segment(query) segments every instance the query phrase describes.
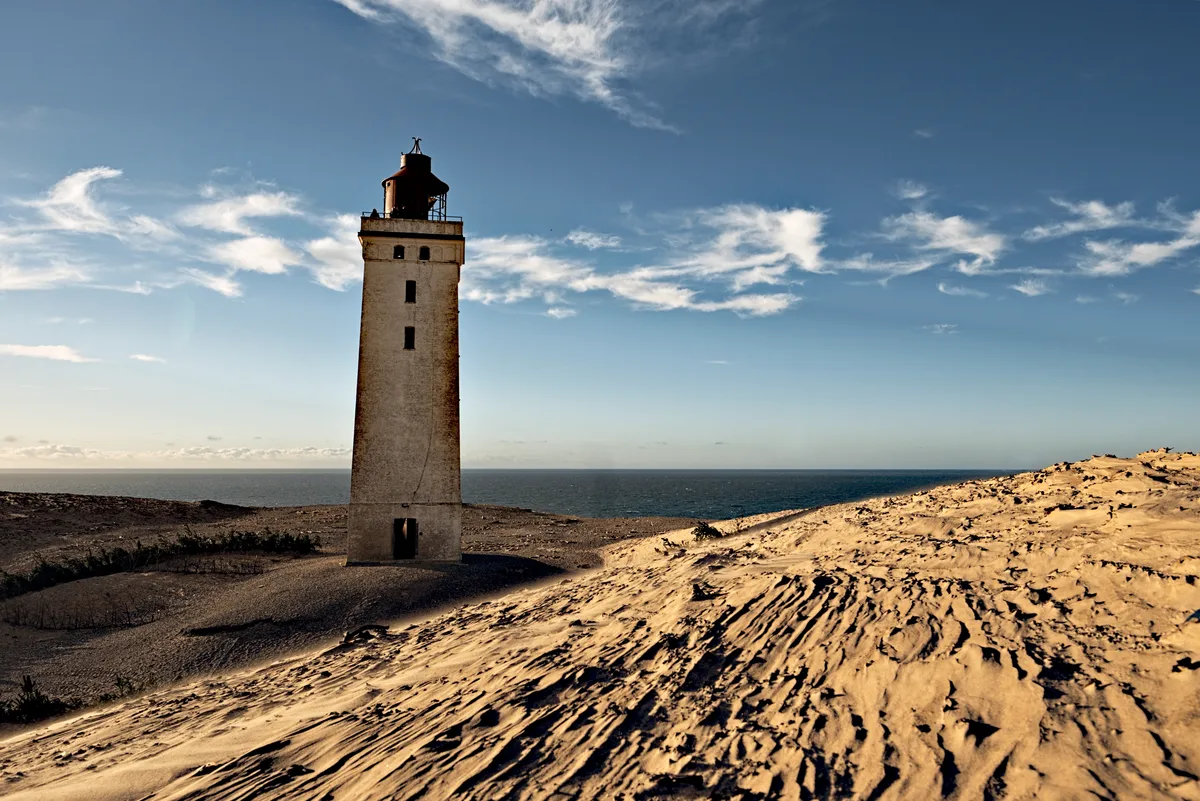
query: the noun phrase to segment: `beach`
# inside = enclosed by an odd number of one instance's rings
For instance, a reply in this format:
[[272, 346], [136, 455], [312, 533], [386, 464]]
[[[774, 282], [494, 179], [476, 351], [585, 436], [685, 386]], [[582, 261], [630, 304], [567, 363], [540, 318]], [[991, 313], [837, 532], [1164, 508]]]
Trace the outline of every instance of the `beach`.
[[0, 780], [9, 797], [20, 799], [449, 798], [856, 798], [1200, 798], [1200, 456], [1159, 450], [1124, 459], [1110, 456], [893, 497], [756, 516], [716, 524], [722, 535], [698, 539], [689, 526], [604, 545], [594, 566], [252, 668], [219, 672], [12, 735], [0, 744]]

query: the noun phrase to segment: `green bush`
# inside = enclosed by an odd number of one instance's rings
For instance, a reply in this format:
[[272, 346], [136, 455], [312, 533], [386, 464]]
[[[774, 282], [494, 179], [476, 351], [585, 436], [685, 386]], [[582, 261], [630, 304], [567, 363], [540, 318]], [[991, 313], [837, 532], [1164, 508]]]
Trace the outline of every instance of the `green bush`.
[[697, 523], [692, 533], [696, 540], [716, 539], [725, 536], [722, 532], [714, 526], [707, 522], [701, 522]]

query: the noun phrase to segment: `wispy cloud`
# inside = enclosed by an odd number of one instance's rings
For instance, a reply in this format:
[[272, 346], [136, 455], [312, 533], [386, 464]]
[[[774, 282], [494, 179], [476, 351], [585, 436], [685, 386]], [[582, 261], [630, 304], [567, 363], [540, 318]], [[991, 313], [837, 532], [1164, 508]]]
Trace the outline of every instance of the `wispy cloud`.
[[285, 192], [256, 192], [250, 194], [229, 196], [212, 202], [193, 205], [182, 210], [178, 215], [178, 219], [183, 225], [249, 237], [255, 235], [255, 231], [246, 221], [250, 219], [299, 215], [301, 202], [298, 198]]
[[[777, 314], [799, 303], [798, 286], [839, 274], [879, 283], [944, 266], [959, 272], [959, 279], [937, 281], [938, 292], [956, 297], [1002, 296], [1001, 275], [1017, 274], [1013, 290], [1032, 297], [1088, 276], [1118, 277], [1177, 259], [1200, 247], [1200, 212], [1182, 212], [1163, 202], [1151, 219], [1136, 219], [1131, 203], [1053, 201], [1070, 216], [1024, 230], [1000, 229], [1000, 223], [938, 212], [926, 186], [909, 181], [899, 183], [892, 192], [915, 203], [907, 213], [886, 218], [874, 232], [837, 230], [833, 211], [743, 203], [689, 210], [626, 214], [605, 233], [581, 225], [559, 240], [519, 234], [478, 238], [470, 235], [460, 294], [464, 300], [488, 303], [531, 303], [547, 316], [563, 319], [578, 312], [573, 294], [606, 294], [627, 305], [654, 310], [731, 311], [744, 317]], [[320, 286], [341, 291], [362, 280], [359, 216], [310, 210], [299, 196], [260, 181], [237, 188], [215, 184], [161, 192], [156, 206], [133, 210], [111, 200], [109, 187], [124, 175], [116, 168], [101, 166], [75, 172], [34, 196], [7, 200], [16, 213], [0, 222], [0, 292], [79, 286], [142, 294], [191, 283], [233, 299], [243, 295], [242, 272], [280, 275], [307, 269]], [[1126, 239], [1083, 240], [1073, 270], [1010, 266], [1023, 247], [1073, 234], [1122, 227], [1134, 229]], [[286, 236], [268, 225], [270, 218], [287, 218]], [[861, 252], [867, 240], [877, 252]], [[101, 248], [94, 247], [98, 237], [109, 239]], [[141, 190], [124, 197], [148, 197]]]
[[929, 258], [910, 258], [876, 259], [873, 253], [865, 253], [860, 255], [830, 263], [830, 271], [840, 270], [875, 273], [885, 276], [884, 281], [894, 277], [909, 275], [929, 269], [937, 265], [937, 260]]
[[62, 345], [34, 345], [0, 344], [0, 356], [12, 356], [78, 363], [94, 362], [99, 359], [85, 357], [73, 348]]
[[1015, 291], [1028, 297], [1035, 297], [1047, 294], [1051, 291], [1049, 285], [1046, 281], [1039, 279], [1026, 279], [1009, 287]]
[[1140, 298], [1140, 296], [1132, 293], [1121, 291], [1113, 292], [1113, 298], [1123, 304], [1128, 305], [1137, 302]]
[[154, 243], [172, 239], [179, 236], [170, 225], [145, 214], [128, 215], [122, 210], [111, 210], [96, 197], [95, 189], [102, 182], [122, 177], [123, 171], [107, 166], [97, 166], [72, 173], [59, 181], [42, 197], [30, 200], [17, 200], [18, 204], [34, 209], [39, 213], [41, 220], [27, 226], [20, 234], [36, 236], [43, 231], [104, 235], [125, 241], [136, 248], [154, 247]]
[[966, 287], [951, 285], [945, 282], [939, 282], [937, 286], [939, 292], [947, 295], [956, 296], [984, 298], [988, 297], [988, 293], [981, 290]]
[[933, 130], [928, 128], [920, 128], [914, 130], [912, 135], [916, 138], [923, 139], [929, 139], [933, 138], [935, 134]]
[[209, 446], [175, 447], [154, 451], [127, 451], [105, 450], [67, 444], [42, 442], [38, 444], [20, 447], [0, 447], [0, 464], [14, 465], [33, 464], [40, 462], [139, 465], [236, 463], [242, 465], [257, 463], [279, 464], [296, 463], [338, 463], [347, 461], [351, 454], [350, 448], [341, 447], [302, 447], [280, 448], [221, 447]]
[[1024, 231], [1023, 238], [1034, 241], [1067, 236], [1078, 233], [1105, 230], [1129, 225], [1134, 222], [1134, 203], [1126, 202], [1111, 206], [1099, 200], [1095, 200], [1078, 203], [1051, 197], [1051, 202], [1074, 215], [1073, 219], [1060, 222], [1039, 225]]
[[612, 0], [334, 0], [359, 16], [378, 24], [406, 23], [425, 32], [433, 45], [433, 56], [472, 78], [487, 83], [501, 82], [524, 89], [535, 95], [569, 95], [607, 107], [637, 127], [673, 130], [654, 107], [628, 88], [629, 81], [655, 59], [669, 55], [655, 51], [648, 41], [657, 33], [685, 30], [731, 42], [731, 31], [715, 27], [757, 4], [724, 0], [671, 0], [641, 5]]
[[[607, 292], [640, 308], [665, 311], [686, 309], [709, 312], [727, 310], [751, 316], [774, 314], [784, 310], [800, 299], [790, 293], [738, 294], [742, 286], [737, 276], [759, 268], [756, 261], [733, 266], [685, 257], [670, 264], [640, 267], [605, 273], [589, 263], [555, 254], [552, 243], [538, 237], [495, 237], [468, 242], [468, 259], [463, 271], [460, 293], [463, 298], [484, 303], [510, 303], [539, 298], [552, 307], [558, 306], [563, 293]], [[771, 276], [757, 276], [762, 279], [777, 280], [780, 275], [772, 271]], [[772, 255], [772, 265], [788, 257]]]
[[340, 291], [362, 278], [363, 264], [357, 233], [361, 224], [358, 216], [346, 214], [338, 216], [329, 221], [330, 235], [307, 242], [304, 247], [315, 261], [312, 270], [318, 283], [328, 288]]
[[700, 236], [688, 239], [685, 232], [675, 233], [681, 254], [662, 268], [662, 274], [687, 274], [710, 278], [723, 276], [738, 290], [758, 284], [779, 284], [792, 268], [805, 272], [821, 272], [823, 267], [821, 238], [826, 216], [823, 212], [799, 208], [771, 209], [751, 204], [733, 204], [699, 211], [685, 216], [684, 225], [700, 232]]
[[621, 245], [620, 237], [613, 235], [602, 234], [582, 229], [570, 231], [565, 240], [579, 246], [592, 250], [603, 248], [615, 248]]
[[59, 265], [37, 268], [26, 268], [10, 265], [0, 264], [0, 291], [48, 290], [68, 285], [86, 283], [90, 277], [80, 268], [64, 265]]
[[1123, 276], [1143, 268], [1155, 266], [1200, 245], [1200, 237], [1187, 235], [1169, 241], [1132, 243], [1117, 240], [1101, 241], [1088, 241], [1084, 243], [1086, 252], [1079, 260], [1079, 268], [1083, 273], [1093, 276]]
[[925, 211], [916, 211], [890, 218], [884, 221], [885, 236], [891, 240], [909, 242], [919, 250], [929, 251], [948, 256], [966, 255], [972, 258], [957, 261], [956, 270], [968, 275], [982, 274], [1006, 248], [1006, 239], [1004, 235], [990, 231], [982, 224], [968, 220], [960, 216], [940, 217], [933, 213]]
[[98, 166], [73, 173], [56, 183], [43, 198], [27, 202], [26, 205], [37, 209], [45, 219], [48, 225], [55, 230], [113, 234], [118, 231], [117, 225], [100, 206], [92, 195], [92, 187], [96, 182], [117, 178], [123, 174], [121, 170], [105, 166]]
[[929, 193], [928, 188], [924, 185], [914, 181], [906, 179], [901, 179], [893, 189], [893, 193], [901, 199], [908, 200], [917, 200], [926, 197]]
[[209, 249], [209, 260], [218, 264], [226, 265], [236, 270], [250, 271], [268, 274], [281, 274], [287, 272], [287, 267], [299, 264], [301, 257], [284, 242], [278, 238], [263, 236], [251, 236], [215, 245]]
[[941, 323], [923, 326], [921, 329], [935, 335], [950, 335], [958, 333], [958, 324]]
[[183, 280], [213, 291], [230, 298], [240, 297], [243, 292], [241, 285], [230, 275], [219, 275], [193, 268], [188, 268], [182, 271]]
[[136, 361], [151, 363], [166, 363], [166, 359], [152, 355], [142, 354], [131, 354], [129, 358]]

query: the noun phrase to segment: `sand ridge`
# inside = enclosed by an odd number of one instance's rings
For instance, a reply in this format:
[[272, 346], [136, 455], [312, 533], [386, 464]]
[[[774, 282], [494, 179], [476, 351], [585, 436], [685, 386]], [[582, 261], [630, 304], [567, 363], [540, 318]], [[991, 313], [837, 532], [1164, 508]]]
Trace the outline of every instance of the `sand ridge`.
[[888, 498], [721, 524], [751, 529], [720, 539], [695, 542], [686, 531], [610, 546], [604, 568], [459, 609], [370, 638], [234, 675], [199, 681], [25, 733], [0, 743], [0, 786], [14, 798], [325, 798], [912, 798], [1200, 798], [1200, 456], [1155, 451], [1128, 460], [1110, 457]]

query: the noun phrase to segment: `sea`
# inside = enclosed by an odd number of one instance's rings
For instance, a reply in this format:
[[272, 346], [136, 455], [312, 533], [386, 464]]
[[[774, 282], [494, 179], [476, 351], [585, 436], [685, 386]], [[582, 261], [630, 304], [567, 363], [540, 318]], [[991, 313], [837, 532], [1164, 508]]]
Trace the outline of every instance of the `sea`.
[[[467, 503], [501, 505], [582, 517], [663, 516], [715, 520], [775, 511], [849, 502], [879, 496], [906, 493], [939, 485], [1010, 474], [1016, 471], [992, 470], [545, 470], [463, 469], [462, 478], [463, 501]], [[286, 506], [344, 504], [349, 502], [350, 470], [46, 470], [34, 471], [0, 470], [0, 491], [114, 495], [171, 500], [211, 500], [246, 506]]]

